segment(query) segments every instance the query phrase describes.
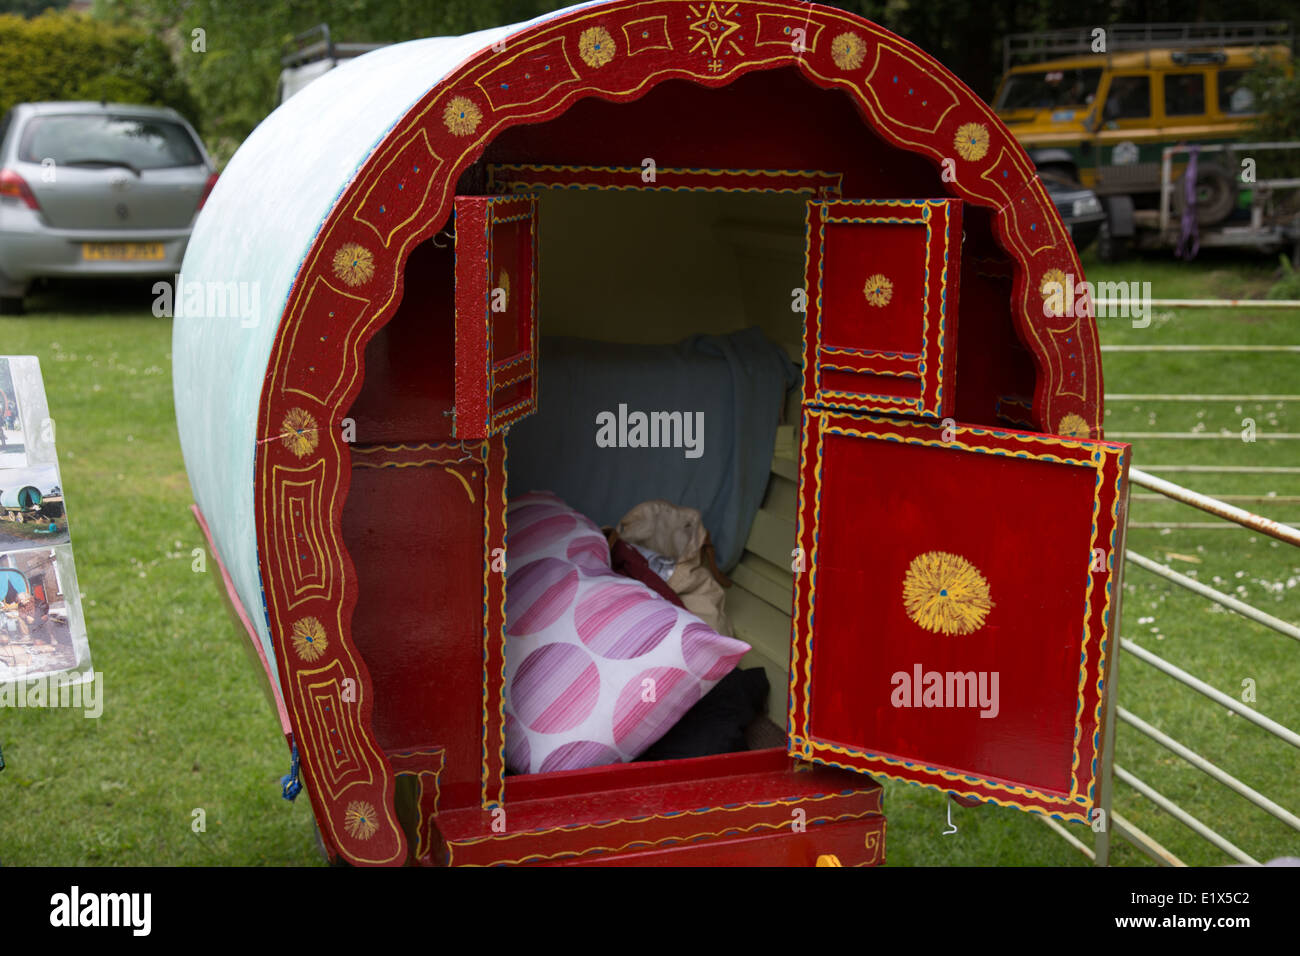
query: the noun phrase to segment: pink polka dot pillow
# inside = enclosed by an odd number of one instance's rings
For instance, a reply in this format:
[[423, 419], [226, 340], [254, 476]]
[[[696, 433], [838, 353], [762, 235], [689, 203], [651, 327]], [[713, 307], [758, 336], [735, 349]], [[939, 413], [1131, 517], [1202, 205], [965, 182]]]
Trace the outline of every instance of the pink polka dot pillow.
[[747, 643], [718, 634], [689, 612], [672, 604], [643, 584], [611, 571], [607, 542], [597, 526], [551, 493], [533, 492], [514, 499], [507, 509], [506, 763], [511, 770], [522, 774], [574, 769], [632, 760], [656, 742], [749, 651]]

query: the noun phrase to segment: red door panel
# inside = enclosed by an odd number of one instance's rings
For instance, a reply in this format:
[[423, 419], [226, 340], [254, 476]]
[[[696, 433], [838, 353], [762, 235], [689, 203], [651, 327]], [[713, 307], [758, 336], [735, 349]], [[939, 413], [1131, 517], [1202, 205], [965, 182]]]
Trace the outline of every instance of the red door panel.
[[455, 437], [465, 439], [486, 438], [534, 411], [537, 391], [536, 266], [536, 196], [501, 197], [463, 196], [455, 197], [456, 365]]
[[795, 634], [791, 669], [790, 754], [806, 759], [871, 772], [1071, 819], [1085, 819], [1094, 799], [1093, 760], [1097, 756], [1115, 563], [1121, 558], [1129, 446], [975, 427], [939, 425], [805, 408], [800, 469], [799, 538], [807, 569], [796, 577]]
[[952, 412], [961, 236], [961, 203], [953, 200], [810, 201], [806, 259], [807, 306], [805, 336], [805, 402], [823, 407], [911, 414], [926, 418], [944, 418]]

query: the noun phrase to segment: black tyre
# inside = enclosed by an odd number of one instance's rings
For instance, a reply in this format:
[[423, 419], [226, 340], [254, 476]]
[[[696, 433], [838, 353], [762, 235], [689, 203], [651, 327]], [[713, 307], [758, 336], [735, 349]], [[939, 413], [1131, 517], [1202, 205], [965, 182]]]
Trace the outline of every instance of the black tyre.
[[[1198, 225], [1210, 225], [1219, 223], [1231, 215], [1236, 206], [1237, 196], [1237, 183], [1233, 176], [1221, 166], [1206, 163], [1198, 166], [1196, 182], [1196, 214]], [[1174, 183], [1174, 210], [1181, 217], [1185, 204], [1185, 174]]]
[[1100, 225], [1097, 236], [1097, 255], [1102, 262], [1111, 263], [1122, 261], [1130, 256], [1132, 249], [1132, 239], [1128, 237], [1113, 237], [1109, 221], [1103, 221]]

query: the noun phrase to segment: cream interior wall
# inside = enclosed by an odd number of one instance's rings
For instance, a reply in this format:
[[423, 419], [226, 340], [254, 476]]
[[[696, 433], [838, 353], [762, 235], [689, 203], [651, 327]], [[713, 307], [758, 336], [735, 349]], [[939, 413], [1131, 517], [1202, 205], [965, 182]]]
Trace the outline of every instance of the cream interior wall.
[[540, 324], [543, 335], [569, 335], [615, 342], [660, 343], [676, 341], [698, 332], [724, 333], [757, 324], [778, 345], [800, 340], [802, 315], [791, 311], [792, 290], [802, 285], [805, 196], [790, 194], [591, 190], [543, 190], [539, 212]]

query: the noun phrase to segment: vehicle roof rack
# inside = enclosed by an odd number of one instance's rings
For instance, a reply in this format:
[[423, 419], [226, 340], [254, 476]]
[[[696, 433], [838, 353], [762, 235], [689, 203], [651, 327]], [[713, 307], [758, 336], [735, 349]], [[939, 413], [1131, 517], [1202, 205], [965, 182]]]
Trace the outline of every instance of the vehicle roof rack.
[[345, 59], [355, 57], [387, 45], [382, 43], [333, 43], [328, 24], [322, 23], [295, 36], [288, 46], [289, 50], [281, 58], [282, 67], [287, 68], [299, 66], [322, 59]]
[[[1292, 25], [1285, 21], [1220, 21], [1216, 22], [1181, 23], [1114, 24], [1106, 26], [1106, 53], [1174, 47], [1203, 49], [1253, 45], [1257, 46], [1282, 44], [1294, 50]], [[1010, 34], [1003, 39], [1004, 73], [1009, 69], [1013, 60], [1043, 60], [1092, 52], [1094, 26], [1050, 31]]]

